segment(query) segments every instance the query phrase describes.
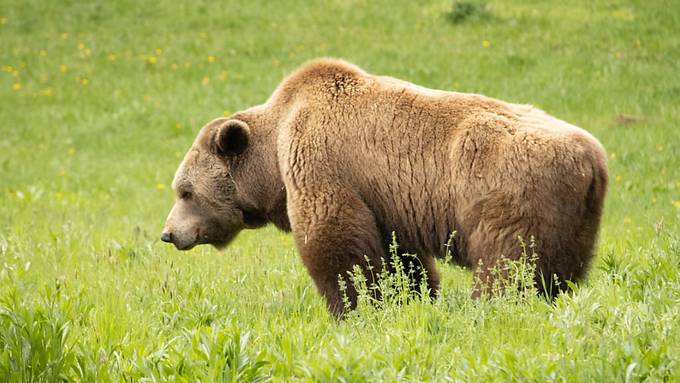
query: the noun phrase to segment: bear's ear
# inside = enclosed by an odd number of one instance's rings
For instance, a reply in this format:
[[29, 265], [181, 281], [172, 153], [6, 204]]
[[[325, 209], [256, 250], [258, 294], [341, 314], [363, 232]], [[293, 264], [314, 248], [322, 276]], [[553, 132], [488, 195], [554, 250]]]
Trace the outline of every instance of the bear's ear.
[[215, 146], [219, 154], [232, 156], [241, 154], [248, 148], [250, 132], [248, 125], [244, 122], [239, 120], [232, 119], [225, 122], [219, 127], [217, 129], [214, 140]]

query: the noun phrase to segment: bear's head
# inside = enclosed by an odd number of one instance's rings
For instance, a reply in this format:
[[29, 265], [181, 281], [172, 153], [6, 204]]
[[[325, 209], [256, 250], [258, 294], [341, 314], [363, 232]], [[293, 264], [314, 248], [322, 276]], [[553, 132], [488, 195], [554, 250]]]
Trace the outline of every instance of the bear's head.
[[170, 212], [161, 236], [161, 241], [173, 243], [178, 250], [188, 250], [199, 244], [211, 244], [218, 248], [225, 247], [243, 228], [254, 228], [262, 226], [269, 221], [265, 213], [255, 205], [253, 195], [248, 191], [258, 186], [252, 184], [252, 177], [247, 174], [255, 171], [248, 163], [248, 152], [251, 148], [251, 133], [247, 121], [231, 118], [218, 118], [203, 127], [177, 170], [172, 186], [176, 197], [174, 206]]

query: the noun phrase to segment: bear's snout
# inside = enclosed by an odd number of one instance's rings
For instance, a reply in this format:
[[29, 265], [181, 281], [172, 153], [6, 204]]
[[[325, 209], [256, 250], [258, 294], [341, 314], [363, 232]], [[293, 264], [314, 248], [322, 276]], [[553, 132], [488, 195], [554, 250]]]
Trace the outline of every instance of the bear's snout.
[[174, 236], [173, 235], [171, 232], [164, 231], [163, 233], [162, 231], [161, 238], [160, 236], [161, 241], [168, 243], [173, 243]]
[[173, 244], [177, 250], [186, 251], [184, 250], [189, 250], [199, 243], [197, 239], [187, 239], [183, 237], [181, 232], [175, 233], [171, 231], [163, 231], [160, 237], [161, 241]]

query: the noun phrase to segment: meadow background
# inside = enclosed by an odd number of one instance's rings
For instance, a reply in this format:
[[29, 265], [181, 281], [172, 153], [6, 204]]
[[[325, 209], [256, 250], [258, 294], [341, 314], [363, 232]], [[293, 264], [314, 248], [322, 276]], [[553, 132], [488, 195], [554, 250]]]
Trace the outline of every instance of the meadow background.
[[[680, 381], [680, 4], [676, 1], [491, 1], [487, 3], [440, 1], [162, 1], [0, 1], [0, 333], [0, 381], [282, 381]], [[223, 253], [204, 246], [183, 254], [157, 239], [174, 198], [170, 185], [176, 167], [201, 125], [214, 118], [264, 101], [286, 74], [308, 59], [320, 56], [343, 57], [374, 73], [394, 76], [428, 87], [480, 93], [518, 103], [530, 103], [594, 133], [609, 151], [611, 185], [591, 276], [570, 295], [560, 296], [552, 305], [537, 297], [508, 296], [471, 302], [471, 273], [442, 262], [442, 297], [436, 301], [387, 306], [379, 311], [366, 306], [342, 323], [331, 319], [296, 253], [291, 236], [270, 228], [244, 233]]]

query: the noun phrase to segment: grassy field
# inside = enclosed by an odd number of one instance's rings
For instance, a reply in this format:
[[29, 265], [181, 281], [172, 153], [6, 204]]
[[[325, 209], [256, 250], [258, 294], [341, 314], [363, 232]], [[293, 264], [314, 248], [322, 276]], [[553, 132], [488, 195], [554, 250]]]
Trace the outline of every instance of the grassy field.
[[[452, 1], [261, 1], [212, 3], [205, 1], [0, 1], [0, 377], [0, 381], [318, 381], [680, 381], [680, 3], [673, 1], [491, 1], [484, 7], [452, 8]], [[344, 57], [371, 72], [402, 78], [429, 87], [479, 93], [511, 101], [534, 104], [595, 134], [609, 151], [611, 184], [594, 266], [587, 281], [551, 304], [539, 298], [512, 295], [482, 301], [470, 301], [471, 273], [442, 262], [442, 297], [435, 302], [388, 304], [380, 310], [364, 306], [344, 322], [331, 319], [296, 253], [292, 238], [271, 228], [244, 233], [223, 253], [204, 246], [183, 254], [157, 240], [174, 197], [169, 186], [178, 163], [200, 127], [212, 118], [263, 102], [287, 73], [308, 59], [320, 56]]]

